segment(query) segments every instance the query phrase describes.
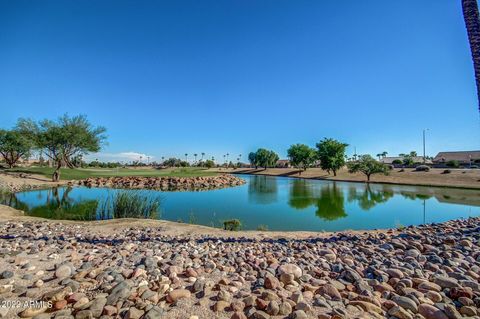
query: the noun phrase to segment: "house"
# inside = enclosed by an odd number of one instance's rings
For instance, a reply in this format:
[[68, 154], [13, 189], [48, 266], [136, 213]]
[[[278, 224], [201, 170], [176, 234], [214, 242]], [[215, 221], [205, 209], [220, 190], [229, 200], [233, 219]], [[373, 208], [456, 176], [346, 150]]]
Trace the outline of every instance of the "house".
[[[403, 164], [404, 158], [404, 157], [399, 156], [397, 157], [385, 157], [380, 159], [380, 162], [388, 165], [392, 165], [398, 161], [402, 162]], [[415, 156], [411, 158], [415, 164], [419, 163], [423, 164], [423, 156]], [[432, 164], [432, 160], [428, 159], [426, 159], [425, 162], [425, 164]]]
[[439, 152], [432, 161], [438, 165], [443, 165], [451, 161], [457, 161], [461, 165], [480, 164], [480, 151], [459, 151]]
[[280, 168], [289, 168], [290, 166], [290, 161], [286, 159], [279, 159], [281, 160], [277, 160], [275, 167]]

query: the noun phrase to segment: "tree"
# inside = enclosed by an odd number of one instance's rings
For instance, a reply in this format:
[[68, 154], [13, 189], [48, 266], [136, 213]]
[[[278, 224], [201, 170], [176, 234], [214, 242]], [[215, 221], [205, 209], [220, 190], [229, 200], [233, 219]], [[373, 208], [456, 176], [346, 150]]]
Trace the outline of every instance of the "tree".
[[17, 130], [0, 130], [0, 154], [4, 159], [9, 168], [12, 168], [20, 159], [20, 158], [28, 156], [33, 146], [31, 141], [28, 136]]
[[201, 159], [203, 162], [203, 159], [205, 155], [205, 154], [203, 151], [201, 154]]
[[477, 91], [477, 97], [479, 105], [479, 111], [480, 109], [480, 24], [478, 4], [476, 0], [462, 0], [462, 4], [463, 14], [468, 36], [470, 46], [474, 69]]
[[258, 149], [255, 156], [255, 161], [256, 159], [255, 165], [258, 166], [266, 168], [275, 166], [275, 165], [279, 158], [277, 154], [274, 152], [263, 148], [259, 148], [261, 149]]
[[290, 162], [295, 166], [299, 166], [306, 170], [309, 166], [313, 164], [316, 158], [316, 150], [304, 144], [293, 144], [287, 151], [288, 157], [290, 158]]
[[162, 165], [169, 167], [177, 167], [181, 166], [182, 160], [177, 158], [170, 158], [168, 159], [163, 161]]
[[256, 152], [250, 152], [248, 156], [249, 164], [250, 162], [251, 166], [255, 166], [255, 168], [259, 167], [255, 164], [257, 163], [256, 156]]
[[71, 161], [77, 156], [99, 151], [106, 138], [104, 134], [106, 130], [104, 127], [93, 127], [88, 121], [86, 116], [82, 115], [71, 117], [64, 115], [56, 121], [48, 120], [44, 120], [37, 123], [32, 120], [26, 119], [21, 119], [18, 121], [17, 128], [32, 140], [40, 150], [44, 150], [44, 153], [53, 161], [55, 168], [52, 178], [53, 181], [58, 181], [60, 177], [60, 169], [64, 164], [71, 168], [75, 167]]
[[411, 151], [409, 154], [410, 157], [417, 157], [417, 152], [415, 151]]
[[198, 161], [197, 160], [197, 158], [198, 154], [196, 153], [194, 153], [194, 162]]
[[216, 165], [215, 164], [213, 160], [206, 160], [204, 164], [205, 167], [208, 168], [212, 168]]
[[338, 170], [345, 165], [345, 151], [348, 144], [343, 143], [331, 138], [324, 138], [323, 140], [316, 144], [317, 150], [318, 159], [320, 160], [320, 165], [322, 169], [327, 171], [328, 173], [333, 172], [335, 177]]
[[388, 174], [388, 166], [376, 160], [370, 155], [361, 155], [357, 161], [348, 163], [347, 165], [350, 173], [361, 172], [367, 176], [367, 181], [371, 181], [370, 180], [371, 175], [376, 174], [382, 173], [386, 175]]

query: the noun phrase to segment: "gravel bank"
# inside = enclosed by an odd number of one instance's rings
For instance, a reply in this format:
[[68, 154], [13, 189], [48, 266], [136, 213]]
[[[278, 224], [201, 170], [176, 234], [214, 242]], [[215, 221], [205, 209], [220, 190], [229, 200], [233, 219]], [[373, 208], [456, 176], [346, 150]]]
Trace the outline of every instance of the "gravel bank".
[[222, 174], [224, 175], [201, 177], [118, 177], [103, 177], [90, 178], [83, 180], [68, 183], [71, 185], [78, 185], [90, 187], [107, 187], [114, 188], [137, 189], [155, 189], [165, 191], [198, 190], [209, 190], [242, 185], [245, 184], [245, 180], [229, 174]]
[[104, 233], [92, 232], [86, 224], [63, 223], [29, 220], [4, 221], [0, 225], [0, 296], [2, 300], [39, 301], [50, 301], [53, 307], [23, 307], [0, 308], [0, 317], [66, 318], [298, 318], [382, 318], [417, 319], [479, 318], [480, 310], [480, 218], [382, 232], [340, 233], [309, 239], [269, 239], [199, 235], [172, 236], [163, 234], [162, 229], [157, 227], [125, 227]]

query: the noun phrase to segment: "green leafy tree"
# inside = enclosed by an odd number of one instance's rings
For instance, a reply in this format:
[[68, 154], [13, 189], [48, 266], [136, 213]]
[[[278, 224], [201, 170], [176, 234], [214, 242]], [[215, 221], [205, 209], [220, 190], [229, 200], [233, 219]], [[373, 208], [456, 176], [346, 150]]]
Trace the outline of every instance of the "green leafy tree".
[[334, 176], [336, 176], [339, 169], [345, 165], [345, 155], [346, 147], [349, 145], [330, 138], [324, 138], [323, 140], [316, 144], [317, 150], [318, 159], [320, 160], [320, 165], [322, 169], [327, 171], [328, 173], [333, 172]]
[[208, 161], [207, 159], [204, 163], [204, 166], [207, 168], [211, 168], [215, 167], [215, 164], [213, 160], [208, 159]]
[[348, 163], [348, 168], [350, 173], [360, 172], [366, 175], [367, 181], [371, 181], [370, 180], [371, 175], [381, 173], [387, 175], [388, 173], [388, 166], [376, 160], [370, 155], [361, 155], [357, 161]]
[[179, 167], [182, 160], [177, 158], [169, 158], [166, 160], [164, 160], [162, 164], [167, 167]]
[[257, 163], [256, 156], [256, 152], [250, 152], [248, 156], [248, 158], [250, 165], [255, 166], [256, 169], [258, 167], [256, 163]]
[[256, 162], [256, 166], [264, 167], [266, 170], [266, 168], [275, 166], [275, 165], [279, 158], [277, 154], [275, 152], [265, 149], [261, 148], [257, 150], [255, 157]]
[[25, 119], [18, 120], [17, 128], [32, 139], [35, 143], [37, 148], [43, 150], [45, 155], [53, 161], [55, 168], [52, 178], [53, 182], [60, 180], [60, 169], [64, 164], [73, 169], [73, 158], [93, 152], [99, 151], [106, 138], [104, 134], [106, 130], [104, 127], [93, 127], [84, 115], [71, 117], [64, 115], [56, 121], [48, 120], [44, 120], [37, 123], [31, 120]]
[[27, 135], [18, 130], [0, 130], [0, 154], [4, 159], [9, 168], [13, 168], [20, 159], [29, 155], [33, 145], [31, 141]]
[[316, 156], [316, 150], [304, 144], [295, 144], [290, 147], [287, 151], [288, 156], [292, 165], [297, 167], [301, 167], [305, 170], [315, 162]]

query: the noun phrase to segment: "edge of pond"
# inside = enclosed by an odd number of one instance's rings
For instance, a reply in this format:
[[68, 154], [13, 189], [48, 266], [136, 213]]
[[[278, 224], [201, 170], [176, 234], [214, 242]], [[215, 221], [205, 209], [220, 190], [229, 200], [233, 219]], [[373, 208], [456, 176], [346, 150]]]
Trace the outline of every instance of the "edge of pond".
[[476, 187], [472, 186], [450, 185], [439, 184], [417, 183], [392, 182], [384, 181], [361, 181], [350, 179], [336, 179], [317, 177], [290, 176], [286, 176], [267, 173], [259, 173], [237, 172], [230, 172], [230, 174], [238, 175], [261, 176], [266, 176], [282, 178], [302, 179], [307, 180], [317, 180], [333, 182], [344, 182], [362, 184], [377, 184], [405, 186], [435, 187], [442, 188], [449, 188], [471, 190], [476, 190], [480, 191], [480, 186]]
[[[80, 227], [88, 227], [89, 232], [100, 234], [112, 234], [121, 229], [130, 228], [142, 231], [152, 227], [162, 229], [162, 234], [172, 236], [189, 238], [190, 237], [211, 237], [218, 236], [219, 238], [236, 239], [242, 238], [257, 239], [301, 239], [326, 238], [336, 236], [346, 236], [376, 234], [397, 234], [422, 228], [451, 223], [455, 223], [464, 219], [456, 219], [441, 223], [437, 223], [413, 226], [408, 226], [401, 229], [392, 228], [367, 230], [348, 230], [328, 232], [302, 231], [265, 231], [251, 230], [229, 231], [208, 226], [182, 223], [158, 219], [141, 219], [127, 218], [96, 221], [52, 220], [38, 217], [27, 216], [24, 212], [5, 205], [0, 205], [0, 223], [17, 222], [43, 222], [51, 224], [64, 224], [77, 225]], [[469, 217], [480, 222], [480, 217]]]

